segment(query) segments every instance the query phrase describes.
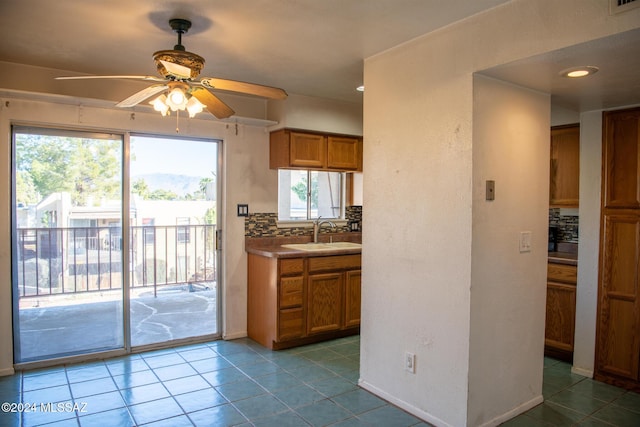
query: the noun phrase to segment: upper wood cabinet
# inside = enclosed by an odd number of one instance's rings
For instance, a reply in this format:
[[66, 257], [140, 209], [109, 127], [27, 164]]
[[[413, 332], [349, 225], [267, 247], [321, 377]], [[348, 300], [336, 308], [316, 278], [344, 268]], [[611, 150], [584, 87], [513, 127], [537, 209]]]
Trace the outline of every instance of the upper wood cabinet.
[[270, 169], [300, 169], [342, 171], [362, 171], [362, 139], [358, 137], [285, 129], [281, 129], [270, 134]]
[[551, 128], [550, 179], [550, 207], [578, 207], [579, 203], [579, 164], [580, 142], [580, 129], [578, 124], [573, 125], [557, 126]]
[[327, 167], [330, 169], [337, 169], [353, 171], [360, 170], [362, 169], [362, 141], [357, 138], [350, 137], [328, 136], [327, 139]]
[[605, 113], [603, 128], [605, 143], [603, 153], [604, 174], [604, 208], [627, 208], [636, 209], [640, 208], [640, 170], [638, 157], [640, 153], [640, 109], [632, 109]]

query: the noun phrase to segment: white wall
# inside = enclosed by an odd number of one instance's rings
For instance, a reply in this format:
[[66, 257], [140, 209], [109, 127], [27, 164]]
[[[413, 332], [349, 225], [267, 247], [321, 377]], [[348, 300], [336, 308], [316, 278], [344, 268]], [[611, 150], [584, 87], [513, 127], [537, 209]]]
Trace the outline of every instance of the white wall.
[[[264, 128], [239, 124], [237, 136], [235, 126], [211, 120], [196, 119], [181, 121], [180, 135], [223, 140], [223, 190], [225, 202], [219, 221], [222, 225], [224, 245], [223, 260], [223, 314], [223, 336], [232, 338], [246, 335], [246, 256], [244, 250], [244, 219], [236, 216], [236, 203], [248, 203], [251, 209], [273, 211], [277, 197], [277, 174], [268, 169], [268, 132]], [[155, 113], [136, 113], [133, 120], [130, 111], [3, 97], [0, 104], [0, 277], [11, 278], [11, 225], [10, 221], [11, 205], [10, 189], [11, 177], [11, 157], [10, 124], [15, 123], [73, 127], [117, 131], [131, 131], [170, 135], [175, 134], [175, 121]], [[11, 373], [13, 361], [11, 287], [8, 280], [0, 288], [0, 375]]]
[[593, 377], [594, 363], [597, 305], [600, 226], [602, 139], [602, 111], [594, 111], [581, 114], [580, 121], [580, 198], [579, 215], [580, 219], [579, 236], [578, 270], [574, 343], [573, 372], [590, 377]]
[[268, 119], [279, 122], [271, 129], [289, 128], [321, 131], [351, 135], [362, 135], [362, 105], [359, 104], [292, 94], [285, 100], [270, 100], [268, 104]]
[[[468, 425], [503, 422], [507, 419], [542, 402], [542, 378], [545, 313], [541, 308], [545, 305], [546, 294], [548, 211], [540, 208], [549, 202], [549, 96], [477, 75], [474, 80], [473, 149], [473, 225], [472, 248], [471, 319], [469, 362]], [[532, 232], [533, 251], [519, 252], [519, 238], [522, 231]], [[486, 180], [495, 181], [495, 200], [486, 201]], [[492, 384], [491, 391], [487, 390], [487, 384]]]
[[551, 108], [551, 121], [550, 126], [554, 126], [572, 124], [580, 122], [580, 113], [576, 111], [569, 109], [552, 105]]
[[[435, 425], [494, 425], [503, 416], [513, 415], [524, 408], [516, 403], [540, 392], [527, 373], [523, 383], [507, 382], [509, 386], [478, 402], [478, 392], [493, 393], [496, 381], [474, 371], [484, 365], [481, 357], [476, 361], [470, 352], [488, 332], [491, 316], [475, 328], [470, 326], [482, 301], [502, 300], [499, 292], [513, 285], [514, 267], [499, 263], [494, 270], [495, 283], [485, 287], [486, 295], [472, 297], [473, 286], [483, 281], [479, 270], [471, 268], [488, 243], [473, 243], [472, 223], [479, 220], [487, 223], [507, 221], [512, 227], [529, 225], [516, 217], [521, 211], [478, 218], [472, 215], [473, 163], [474, 135], [473, 72], [639, 27], [640, 10], [609, 17], [607, 0], [515, 0], [365, 60], [364, 137], [364, 228], [361, 384]], [[546, 252], [546, 232], [538, 228], [540, 219], [547, 216], [548, 200], [540, 200], [541, 188], [548, 185], [548, 165], [540, 168], [541, 183], [533, 197], [541, 202], [532, 222], [534, 263], [520, 272], [540, 280], [539, 252]], [[509, 361], [510, 372], [539, 372], [541, 362], [532, 358], [516, 360], [521, 350], [512, 346], [509, 340], [517, 330], [508, 328], [508, 335], [495, 333], [493, 345], [506, 352], [501, 358]], [[517, 341], [542, 354], [543, 342], [539, 324], [529, 329], [521, 328], [520, 333], [531, 334]], [[527, 310], [534, 318], [520, 321], [522, 325], [543, 318], [545, 307], [536, 287]], [[417, 354], [417, 372], [414, 376], [403, 371], [403, 351], [411, 351]], [[499, 120], [493, 124], [500, 139], [508, 134]], [[499, 396], [510, 393], [516, 396], [504, 404], [497, 403]], [[549, 108], [536, 126], [549, 125]], [[506, 176], [510, 168], [503, 163], [495, 172]], [[519, 388], [534, 387], [531, 393]], [[506, 328], [500, 322], [495, 330]]]
[[[429, 43], [416, 42], [367, 60], [365, 64], [364, 171], [363, 238], [361, 357], [361, 385], [433, 424], [463, 426], [466, 422], [470, 314], [472, 170], [471, 74], [457, 67], [450, 54], [454, 48], [447, 32], [429, 38]], [[404, 372], [404, 351], [416, 353], [416, 374]]]

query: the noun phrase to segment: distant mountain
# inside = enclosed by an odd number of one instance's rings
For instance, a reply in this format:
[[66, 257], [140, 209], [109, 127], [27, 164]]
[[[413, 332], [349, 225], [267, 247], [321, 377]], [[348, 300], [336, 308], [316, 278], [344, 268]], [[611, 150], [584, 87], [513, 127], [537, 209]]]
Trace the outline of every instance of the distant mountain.
[[150, 191], [158, 190], [162, 189], [174, 192], [179, 196], [184, 196], [188, 194], [192, 194], [200, 190], [200, 182], [202, 178], [193, 176], [159, 173], [152, 174], [145, 174], [133, 176], [131, 178], [131, 184], [141, 179], [145, 181], [148, 186]]

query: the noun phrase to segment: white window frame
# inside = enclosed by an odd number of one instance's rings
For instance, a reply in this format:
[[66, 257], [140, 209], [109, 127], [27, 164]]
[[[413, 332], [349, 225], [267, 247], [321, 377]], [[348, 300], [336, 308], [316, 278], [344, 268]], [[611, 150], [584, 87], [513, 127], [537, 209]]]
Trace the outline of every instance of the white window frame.
[[[318, 212], [313, 213], [311, 205], [311, 199], [309, 195], [310, 190], [307, 184], [307, 193], [306, 214], [304, 218], [290, 218], [291, 209], [290, 194], [290, 190], [291, 181], [287, 179], [286, 183], [282, 180], [293, 170], [281, 169], [278, 172], [278, 226], [288, 227], [298, 224], [309, 224], [318, 217]], [[311, 183], [311, 173], [331, 172], [336, 173], [340, 177], [339, 190], [337, 195], [337, 199], [338, 204], [331, 207], [338, 210], [337, 215], [331, 215], [321, 211], [319, 216], [323, 218], [340, 221], [345, 219], [346, 189], [346, 174], [342, 172], [307, 170], [295, 170], [298, 172], [306, 172], [307, 176], [307, 183]], [[287, 213], [286, 217], [282, 215], [283, 210]]]

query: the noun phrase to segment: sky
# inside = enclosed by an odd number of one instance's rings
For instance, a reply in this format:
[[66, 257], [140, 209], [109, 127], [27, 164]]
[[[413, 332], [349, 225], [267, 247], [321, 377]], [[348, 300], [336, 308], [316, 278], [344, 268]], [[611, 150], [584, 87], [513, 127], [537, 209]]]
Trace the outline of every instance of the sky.
[[213, 177], [212, 173], [217, 169], [217, 153], [218, 145], [215, 141], [189, 140], [176, 138], [158, 137], [136, 136], [131, 135], [131, 176], [158, 173], [166, 173], [202, 177]]

